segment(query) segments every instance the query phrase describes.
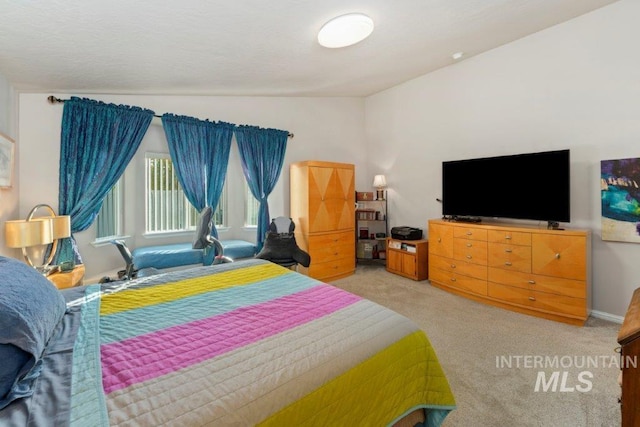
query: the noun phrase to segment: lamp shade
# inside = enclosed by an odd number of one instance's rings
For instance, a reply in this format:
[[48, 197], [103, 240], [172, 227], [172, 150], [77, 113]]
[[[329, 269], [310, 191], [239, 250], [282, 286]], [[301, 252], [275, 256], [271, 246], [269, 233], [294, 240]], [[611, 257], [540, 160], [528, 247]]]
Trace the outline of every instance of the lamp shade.
[[66, 215], [61, 215], [53, 217], [49, 217], [52, 223], [53, 239], [55, 240], [70, 237], [71, 233], [70, 226], [70, 216]]
[[5, 221], [5, 238], [7, 247], [14, 248], [22, 248], [53, 243], [53, 230], [52, 221], [47, 218], [38, 219], [28, 221], [20, 220]]
[[375, 175], [373, 183], [373, 187], [378, 188], [385, 188], [387, 185], [385, 175]]

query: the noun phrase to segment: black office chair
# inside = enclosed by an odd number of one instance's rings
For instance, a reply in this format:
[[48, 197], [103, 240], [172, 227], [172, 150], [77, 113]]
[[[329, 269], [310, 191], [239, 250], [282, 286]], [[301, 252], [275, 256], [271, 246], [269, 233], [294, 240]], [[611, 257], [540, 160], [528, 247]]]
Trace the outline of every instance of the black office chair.
[[265, 236], [264, 246], [254, 258], [264, 259], [288, 268], [295, 267], [299, 264], [308, 268], [311, 262], [311, 258], [309, 254], [298, 246], [294, 236], [295, 224], [291, 218], [287, 217], [278, 217], [273, 219]]

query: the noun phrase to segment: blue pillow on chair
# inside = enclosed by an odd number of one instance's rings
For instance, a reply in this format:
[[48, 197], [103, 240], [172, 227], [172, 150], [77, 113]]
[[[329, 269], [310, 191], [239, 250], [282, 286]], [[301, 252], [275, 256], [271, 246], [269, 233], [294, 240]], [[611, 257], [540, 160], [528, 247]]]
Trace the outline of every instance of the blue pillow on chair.
[[204, 249], [211, 245], [212, 241], [210, 238], [212, 227], [213, 214], [213, 210], [209, 205], [201, 211], [196, 231], [196, 237], [191, 248], [196, 249]]
[[51, 282], [33, 268], [15, 259], [0, 257], [0, 410], [16, 399], [29, 396], [33, 393], [33, 388], [42, 368], [42, 356], [55, 329], [64, 316], [66, 305], [62, 295]]

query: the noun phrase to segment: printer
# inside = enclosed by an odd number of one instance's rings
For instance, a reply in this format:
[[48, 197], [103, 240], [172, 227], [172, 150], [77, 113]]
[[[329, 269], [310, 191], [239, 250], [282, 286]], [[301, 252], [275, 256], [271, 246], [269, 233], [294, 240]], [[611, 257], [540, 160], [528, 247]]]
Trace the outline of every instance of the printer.
[[418, 240], [422, 239], [423, 231], [419, 228], [415, 228], [407, 226], [399, 226], [397, 227], [392, 227], [391, 234], [392, 238], [400, 240]]

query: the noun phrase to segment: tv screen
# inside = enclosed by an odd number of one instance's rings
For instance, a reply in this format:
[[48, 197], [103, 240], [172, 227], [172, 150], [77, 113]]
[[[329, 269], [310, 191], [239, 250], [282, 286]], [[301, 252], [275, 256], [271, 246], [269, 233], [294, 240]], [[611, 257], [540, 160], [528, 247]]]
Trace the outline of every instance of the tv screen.
[[552, 151], [452, 161], [445, 161], [442, 165], [442, 193], [443, 213], [444, 217], [493, 217], [564, 222], [570, 222], [570, 159], [569, 150]]

